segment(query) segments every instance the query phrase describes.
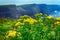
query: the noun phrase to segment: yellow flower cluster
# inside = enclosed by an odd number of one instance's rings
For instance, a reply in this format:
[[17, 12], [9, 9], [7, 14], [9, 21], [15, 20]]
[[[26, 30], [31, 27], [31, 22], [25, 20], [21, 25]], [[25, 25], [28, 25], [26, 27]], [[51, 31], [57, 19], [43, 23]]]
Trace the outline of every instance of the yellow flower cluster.
[[17, 26], [21, 24], [23, 23], [20, 22], [18, 22], [14, 25]]
[[17, 32], [12, 30], [9, 30], [8, 33], [7, 37], [11, 36], [9, 37], [15, 37]]
[[18, 19], [17, 22], [21, 21], [23, 19]]
[[57, 20], [54, 24], [60, 24], [59, 20], [58, 22]]
[[[28, 23], [33, 24], [35, 22], [40, 21], [38, 22], [43, 22], [43, 20], [41, 19], [38, 20], [34, 19], [27, 15], [23, 15], [25, 16], [21, 16], [19, 20], [18, 18], [16, 25], [15, 23], [15, 26], [18, 26], [23, 23], [19, 22], [22, 20], [24, 22], [30, 22]], [[46, 15], [47, 20], [48, 19], [54, 19], [54, 17], [50, 15], [49, 17], [47, 14], [43, 14]], [[60, 18], [56, 18], [57, 21], [53, 23], [56, 24], [60, 24], [59, 19], [60, 21]], [[34, 15], [37, 16], [42, 16], [42, 13], [39, 14], [38, 12], [37, 14]]]
[[48, 19], [53, 19], [55, 17], [51, 16], [47, 16]]
[[36, 22], [38, 21], [32, 18], [30, 18], [23, 21], [26, 22], [30, 22], [28, 23], [33, 24], [35, 22]]
[[56, 18], [57, 21], [60, 21], [60, 18]]
[[[60, 18], [57, 18], [54, 20], [54, 17], [53, 16], [49, 16], [45, 14], [42, 16], [42, 13], [39, 14], [39, 13], [38, 14], [35, 14], [35, 17], [37, 19], [31, 18], [30, 16], [27, 15], [22, 16], [19, 19], [17, 19], [17, 21], [14, 21], [14, 23], [15, 25], [13, 25], [13, 27], [12, 26], [8, 28], [7, 33], [5, 36], [9, 40], [11, 36], [11, 40], [12, 38], [15, 38], [19, 40], [24, 40], [25, 39], [27, 40], [26, 38], [29, 36], [29, 37], [31, 37], [31, 39], [34, 39], [34, 40], [37, 39], [40, 40], [41, 37], [41, 40], [49, 40], [50, 38], [52, 38], [52, 37], [55, 38], [57, 31], [59, 31], [59, 26], [60, 26]], [[39, 36], [36, 36], [36, 35], [41, 35], [42, 37]], [[46, 38], [44, 38], [45, 37], [47, 36], [47, 39]], [[15, 22], [17, 23], [15, 24]], [[9, 25], [7, 25], [8, 27]], [[26, 33], [27, 35], [25, 35]], [[45, 34], [44, 36], [43, 34]], [[32, 36], [34, 36], [33, 38]], [[36, 38], [36, 37], [38, 37], [38, 38]], [[10, 24], [11, 24], [11, 21]], [[42, 39], [43, 36], [43, 39]], [[44, 32], [42, 33], [42, 32]], [[27, 35], [29, 35], [27, 36]], [[30, 40], [30, 38], [29, 39]], [[27, 23], [28, 22], [28, 23]], [[57, 24], [57, 25], [56, 24]], [[5, 25], [6, 26], [6, 25]], [[4, 28], [5, 28], [5, 27]], [[7, 27], [6, 27], [7, 28]], [[41, 33], [41, 34], [40, 33]], [[58, 35], [57, 35], [58, 36]], [[36, 36], [36, 37], [35, 36]], [[17, 37], [17, 38], [16, 37]], [[35, 38], [34, 37], [35, 37]]]

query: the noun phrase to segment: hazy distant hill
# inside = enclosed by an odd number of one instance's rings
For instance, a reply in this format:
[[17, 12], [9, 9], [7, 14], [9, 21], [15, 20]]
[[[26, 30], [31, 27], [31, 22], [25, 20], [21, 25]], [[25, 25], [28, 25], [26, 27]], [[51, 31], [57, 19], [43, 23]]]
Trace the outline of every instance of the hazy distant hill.
[[0, 7], [0, 17], [7, 18], [5, 17], [15, 18], [17, 12], [16, 11], [16, 5], [3, 5], [1, 6]]
[[[33, 16], [35, 13], [40, 13], [40, 12], [43, 13], [44, 15], [45, 13], [49, 15], [53, 15], [54, 17], [60, 17], [59, 13], [60, 14], [60, 5], [46, 5], [46, 4], [28, 4], [28, 5], [20, 5], [20, 6], [17, 6], [17, 11], [18, 11], [18, 14], [23, 15], [23, 14], [28, 14], [28, 15]], [[56, 15], [55, 14], [56, 14]], [[59, 15], [59, 16], [58, 15]]]
[[24, 15], [25, 15], [25, 14], [30, 16], [33, 17], [35, 16], [32, 16], [36, 13], [40, 13], [40, 12], [44, 14], [45, 14], [45, 13], [49, 15], [53, 15], [55, 17], [60, 17], [60, 5], [52, 5], [40, 4], [25, 4], [27, 5], [22, 5], [18, 6], [14, 5], [6, 5], [0, 6], [0, 17], [6, 17], [15, 18], [19, 18], [19, 16]]

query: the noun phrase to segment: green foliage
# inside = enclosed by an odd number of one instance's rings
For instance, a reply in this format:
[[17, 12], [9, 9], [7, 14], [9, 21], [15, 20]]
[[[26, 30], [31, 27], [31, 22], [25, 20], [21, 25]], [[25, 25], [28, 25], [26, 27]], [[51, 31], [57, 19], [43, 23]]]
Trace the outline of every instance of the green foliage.
[[[37, 14], [35, 15], [36, 19], [34, 19], [26, 15], [26, 16], [22, 16], [20, 17], [21, 19], [18, 19], [18, 20], [14, 19], [12, 20], [12, 19], [3, 19], [3, 21], [0, 21], [0, 40], [60, 40], [60, 23], [59, 23], [60, 21], [58, 21], [58, 23], [56, 23], [57, 21], [55, 21], [56, 19], [54, 20], [54, 18], [52, 16], [49, 16], [45, 14], [45, 15], [43, 15], [40, 13], [40, 14]], [[28, 20], [27, 19], [28, 19]], [[26, 21], [27, 20], [27, 21]], [[31, 21], [32, 20], [32, 21]], [[15, 26], [16, 25], [16, 26]]]

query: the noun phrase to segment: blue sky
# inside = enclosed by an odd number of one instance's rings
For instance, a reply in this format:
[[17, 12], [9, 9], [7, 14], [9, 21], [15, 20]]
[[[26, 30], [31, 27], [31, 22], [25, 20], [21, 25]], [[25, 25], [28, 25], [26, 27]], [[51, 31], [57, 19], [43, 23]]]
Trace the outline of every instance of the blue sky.
[[0, 0], [0, 5], [14, 4], [18, 5], [27, 4], [35, 4], [33, 3], [38, 4], [55, 4], [60, 5], [60, 0]]

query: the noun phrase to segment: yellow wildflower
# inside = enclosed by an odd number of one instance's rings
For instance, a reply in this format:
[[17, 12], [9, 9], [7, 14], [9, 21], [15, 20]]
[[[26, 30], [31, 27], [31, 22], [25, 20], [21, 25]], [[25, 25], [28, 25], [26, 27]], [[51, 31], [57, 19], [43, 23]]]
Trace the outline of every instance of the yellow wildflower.
[[36, 22], [38, 21], [32, 18], [30, 18], [23, 21], [26, 22], [30, 22], [28, 23], [33, 24], [35, 22]]
[[21, 22], [18, 22], [14, 25], [17, 26], [21, 24]]
[[18, 22], [22, 20], [23, 19], [19, 19], [17, 20]]
[[60, 21], [60, 18], [56, 18], [56, 20]]
[[48, 19], [53, 19], [55, 17], [51, 16], [47, 16]]
[[60, 24], [59, 20], [58, 22], [57, 20], [54, 24]]
[[8, 32], [8, 36], [15, 37], [16, 35], [16, 31], [10, 30]]

